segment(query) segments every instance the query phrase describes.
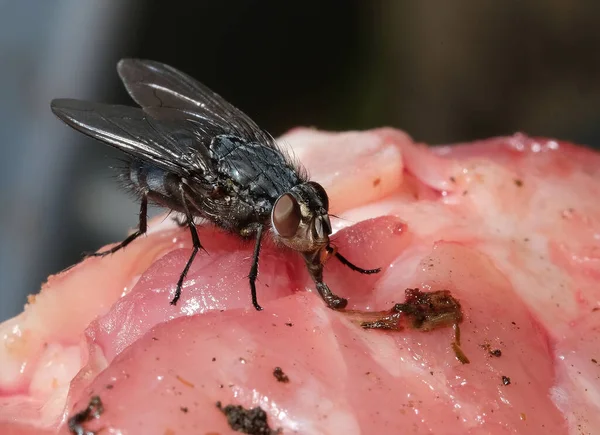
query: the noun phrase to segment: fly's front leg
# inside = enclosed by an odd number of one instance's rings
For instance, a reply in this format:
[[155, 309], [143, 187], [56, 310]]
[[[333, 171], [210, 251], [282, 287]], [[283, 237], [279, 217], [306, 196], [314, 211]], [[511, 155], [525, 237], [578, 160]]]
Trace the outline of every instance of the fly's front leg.
[[347, 305], [348, 302], [347, 299], [335, 295], [323, 281], [315, 281], [317, 290], [318, 290], [320, 295], [330, 308], [335, 310], [340, 309], [344, 309]]
[[193, 246], [192, 252], [179, 278], [174, 296], [170, 303], [172, 305], [176, 305], [177, 301], [180, 299], [183, 282], [199, 249], [203, 248], [200, 242], [196, 227], [194, 223], [193, 217], [189, 211], [186, 200], [186, 195], [182, 184], [179, 184], [179, 188], [181, 196], [182, 204], [185, 210], [186, 222], [191, 234]]
[[[380, 272], [382, 268], [370, 269], [364, 269], [357, 266], [352, 263], [339, 253], [340, 252], [335, 251], [335, 256], [340, 262], [354, 271], [358, 272], [362, 274], [372, 274]], [[329, 245], [326, 249], [328, 253], [333, 253], [333, 248]]]
[[144, 193], [141, 199], [141, 202], [139, 216], [139, 221], [138, 230], [137, 230], [116, 246], [105, 251], [93, 253], [87, 256], [97, 256], [102, 257], [116, 252], [125, 247], [140, 236], [146, 233], [147, 229], [147, 193]]
[[251, 295], [252, 303], [254, 307], [257, 311], [261, 311], [262, 307], [258, 303], [257, 298], [256, 287], [255, 283], [257, 278], [258, 272], [258, 264], [262, 237], [264, 226], [260, 225], [258, 228], [256, 236], [256, 243], [254, 249], [251, 268], [248, 276], [251, 290]]
[[317, 252], [304, 254], [304, 257], [309, 273], [314, 281], [317, 289], [320, 295], [330, 308], [335, 309], [344, 309], [347, 305], [347, 299], [335, 295], [323, 281], [323, 265], [321, 259], [321, 251], [315, 251]]

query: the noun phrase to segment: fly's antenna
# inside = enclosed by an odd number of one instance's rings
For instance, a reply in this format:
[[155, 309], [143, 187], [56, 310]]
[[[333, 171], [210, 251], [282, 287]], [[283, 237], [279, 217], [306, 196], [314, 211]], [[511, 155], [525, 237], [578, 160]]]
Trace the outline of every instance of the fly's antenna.
[[351, 222], [348, 219], [340, 217], [340, 216], [330, 213], [329, 212], [329, 216], [346, 222]]

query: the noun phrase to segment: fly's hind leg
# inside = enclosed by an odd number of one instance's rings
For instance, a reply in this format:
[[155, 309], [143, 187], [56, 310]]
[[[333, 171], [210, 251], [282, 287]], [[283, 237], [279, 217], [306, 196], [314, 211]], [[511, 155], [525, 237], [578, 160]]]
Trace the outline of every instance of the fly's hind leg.
[[180, 184], [179, 188], [181, 195], [182, 204], [185, 211], [186, 221], [185, 223], [188, 227], [191, 234], [193, 246], [192, 252], [179, 278], [174, 296], [170, 303], [172, 305], [176, 305], [181, 295], [182, 286], [186, 276], [199, 250], [204, 249], [201, 245], [193, 217], [189, 211], [186, 200], [186, 194], [182, 184]]
[[147, 229], [147, 204], [148, 206], [147, 194], [144, 194], [141, 199], [141, 202], [139, 216], [139, 222], [138, 229], [117, 245], [107, 250], [99, 252], [88, 254], [85, 256], [90, 256], [103, 257], [107, 255], [112, 254], [127, 246], [129, 244], [142, 235], [146, 233]]

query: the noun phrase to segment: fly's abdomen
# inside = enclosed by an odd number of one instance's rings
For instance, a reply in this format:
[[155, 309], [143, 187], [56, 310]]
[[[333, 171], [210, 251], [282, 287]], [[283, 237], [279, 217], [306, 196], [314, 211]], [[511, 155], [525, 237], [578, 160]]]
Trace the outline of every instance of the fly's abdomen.
[[135, 160], [130, 163], [129, 177], [131, 186], [137, 193], [147, 195], [150, 200], [158, 205], [164, 206], [179, 211], [183, 211], [181, 195], [179, 188], [181, 178], [154, 165]]
[[130, 180], [135, 187], [140, 190], [149, 190], [165, 196], [171, 194], [168, 190], [168, 173], [160, 168], [153, 165], [137, 161], [133, 161], [130, 166]]

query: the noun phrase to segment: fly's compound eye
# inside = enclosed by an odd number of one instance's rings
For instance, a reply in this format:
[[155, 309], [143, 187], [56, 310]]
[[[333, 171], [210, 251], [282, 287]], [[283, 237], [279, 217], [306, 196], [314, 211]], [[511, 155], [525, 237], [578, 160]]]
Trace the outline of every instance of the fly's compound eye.
[[291, 194], [287, 193], [279, 197], [274, 206], [272, 214], [272, 223], [275, 230], [281, 237], [289, 238], [295, 235], [301, 220], [301, 216], [300, 207], [296, 199]]
[[316, 218], [314, 227], [317, 238], [323, 239], [331, 234], [332, 232], [330, 220], [328, 215], [324, 215]]

